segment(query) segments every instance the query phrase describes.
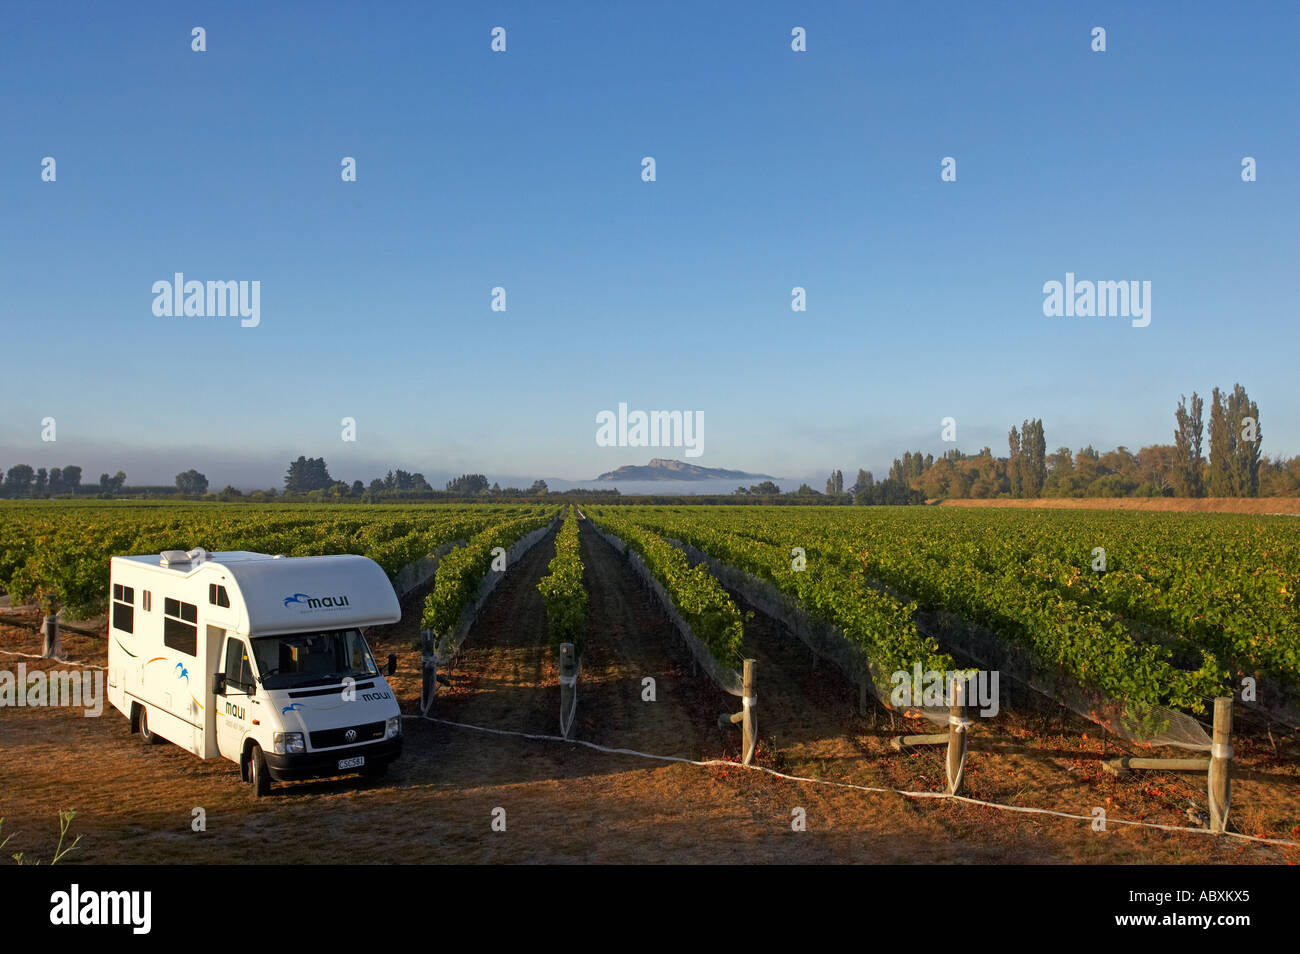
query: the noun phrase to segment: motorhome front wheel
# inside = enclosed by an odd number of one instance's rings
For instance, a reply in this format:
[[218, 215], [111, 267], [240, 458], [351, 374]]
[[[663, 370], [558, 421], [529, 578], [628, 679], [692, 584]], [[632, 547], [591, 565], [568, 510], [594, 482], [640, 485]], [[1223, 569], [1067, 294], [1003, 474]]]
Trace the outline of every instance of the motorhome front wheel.
[[255, 796], [260, 798], [269, 794], [271, 787], [270, 776], [263, 753], [260, 747], [254, 745], [251, 750], [249, 758], [249, 771], [250, 779]]

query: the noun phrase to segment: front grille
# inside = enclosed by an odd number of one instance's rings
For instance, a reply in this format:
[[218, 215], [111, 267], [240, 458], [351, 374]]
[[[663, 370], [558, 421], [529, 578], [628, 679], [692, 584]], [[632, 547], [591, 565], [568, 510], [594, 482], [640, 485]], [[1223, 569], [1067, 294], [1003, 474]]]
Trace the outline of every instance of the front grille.
[[[314, 749], [321, 749], [362, 743], [382, 739], [385, 731], [385, 723], [381, 721], [362, 725], [309, 732], [310, 746]], [[350, 729], [356, 731], [356, 739], [349, 741], [344, 737]]]

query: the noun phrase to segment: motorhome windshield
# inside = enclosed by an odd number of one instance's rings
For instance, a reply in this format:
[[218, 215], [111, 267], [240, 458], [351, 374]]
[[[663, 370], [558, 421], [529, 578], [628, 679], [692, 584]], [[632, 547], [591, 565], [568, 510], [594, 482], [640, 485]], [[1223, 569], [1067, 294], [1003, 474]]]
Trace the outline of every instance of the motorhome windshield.
[[345, 678], [376, 677], [379, 673], [364, 638], [357, 628], [252, 638], [252, 645], [261, 684], [268, 689], [294, 688], [309, 685], [321, 685], [340, 682]]

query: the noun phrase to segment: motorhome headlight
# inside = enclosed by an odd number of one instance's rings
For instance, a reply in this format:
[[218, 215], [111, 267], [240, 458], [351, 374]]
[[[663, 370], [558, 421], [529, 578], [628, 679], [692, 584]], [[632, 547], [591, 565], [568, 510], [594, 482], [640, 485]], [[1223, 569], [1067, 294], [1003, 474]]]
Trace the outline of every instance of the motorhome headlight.
[[275, 732], [274, 737], [274, 749], [277, 754], [286, 754], [301, 753], [305, 751], [304, 734], [300, 732]]
[[402, 732], [401, 716], [387, 718], [386, 725], [385, 738], [390, 739], [400, 736]]

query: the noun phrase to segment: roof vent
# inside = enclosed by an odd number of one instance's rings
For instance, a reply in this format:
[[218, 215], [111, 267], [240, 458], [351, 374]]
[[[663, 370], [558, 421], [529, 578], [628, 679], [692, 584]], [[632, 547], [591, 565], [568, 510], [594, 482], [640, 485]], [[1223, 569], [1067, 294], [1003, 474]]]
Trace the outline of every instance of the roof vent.
[[206, 551], [202, 548], [195, 548], [190, 550], [187, 555], [193, 563], [200, 563], [206, 561], [208, 556]]
[[191, 562], [190, 554], [184, 551], [178, 550], [163, 551], [160, 555], [160, 565], [164, 566], [168, 566], [176, 564], [183, 564]]

